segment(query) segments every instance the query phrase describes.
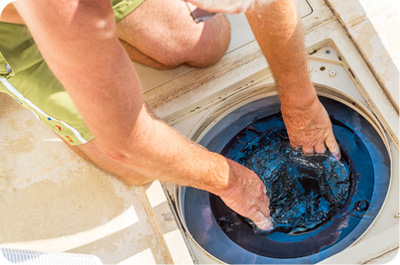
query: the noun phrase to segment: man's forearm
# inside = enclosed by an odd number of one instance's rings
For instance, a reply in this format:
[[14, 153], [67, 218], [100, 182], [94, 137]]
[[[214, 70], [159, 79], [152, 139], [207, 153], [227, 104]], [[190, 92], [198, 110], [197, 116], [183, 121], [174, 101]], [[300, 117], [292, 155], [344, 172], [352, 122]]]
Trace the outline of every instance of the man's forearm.
[[306, 106], [316, 100], [316, 93], [308, 75], [306, 58], [303, 35], [296, 7], [295, 1], [289, 0], [276, 0], [271, 3], [253, 9], [247, 12], [246, 15], [256, 38], [269, 64], [274, 76], [279, 91], [279, 95], [282, 103], [288, 106]]
[[246, 13], [249, 23], [258, 42], [270, 66], [276, 82], [281, 103], [281, 108], [282, 114], [288, 133], [291, 145], [296, 148], [301, 148], [306, 155], [311, 155], [315, 152], [320, 153], [325, 153], [327, 147], [338, 159], [340, 155], [339, 147], [334, 136], [331, 123], [328, 114], [322, 104], [318, 99], [316, 91], [309, 77], [303, 35], [297, 11], [295, 0], [276, 0], [271, 3], [258, 6]]

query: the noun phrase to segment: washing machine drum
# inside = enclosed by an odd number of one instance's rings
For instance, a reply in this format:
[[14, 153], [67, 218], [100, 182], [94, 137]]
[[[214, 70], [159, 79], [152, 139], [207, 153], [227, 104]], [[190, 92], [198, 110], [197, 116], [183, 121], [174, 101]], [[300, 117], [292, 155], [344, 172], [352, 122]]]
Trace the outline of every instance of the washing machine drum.
[[342, 157], [339, 162], [328, 153], [304, 158], [301, 152], [290, 148], [287, 133], [279, 111], [280, 106], [277, 95], [252, 102], [233, 111], [216, 123], [199, 142], [212, 151], [220, 153], [255, 171], [267, 187], [271, 213], [275, 228], [267, 232], [259, 230], [250, 220], [237, 214], [225, 205], [219, 197], [204, 191], [182, 186], [179, 191], [182, 214], [186, 228], [195, 241], [207, 252], [220, 261], [233, 264], [266, 263], [316, 263], [339, 252], [354, 243], [370, 226], [381, 209], [387, 194], [390, 182], [390, 158], [384, 141], [375, 128], [360, 113], [346, 105], [330, 98], [320, 97], [321, 101], [329, 113], [333, 126], [334, 133], [341, 149]]

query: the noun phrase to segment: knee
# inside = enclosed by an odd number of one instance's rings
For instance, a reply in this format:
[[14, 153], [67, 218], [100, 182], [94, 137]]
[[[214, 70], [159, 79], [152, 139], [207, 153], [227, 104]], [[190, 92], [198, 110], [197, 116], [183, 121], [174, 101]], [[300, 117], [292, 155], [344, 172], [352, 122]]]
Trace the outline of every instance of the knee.
[[200, 23], [196, 25], [197, 32], [187, 32], [186, 37], [182, 40], [177, 40], [175, 45], [168, 53], [168, 54], [161, 63], [167, 68], [174, 68], [182, 64], [187, 64], [196, 67], [206, 67], [217, 63], [224, 55], [229, 45], [230, 39], [230, 24], [224, 15], [216, 15], [215, 17], [205, 22]]
[[206, 25], [203, 34], [201, 38], [198, 42], [195, 47], [195, 52], [192, 53], [192, 57], [188, 59], [188, 64], [192, 66], [199, 67], [206, 67], [212, 65], [216, 63], [223, 57], [227, 50], [230, 42], [230, 26], [229, 22], [225, 16], [221, 14], [216, 16], [212, 19], [204, 23], [210, 22]]

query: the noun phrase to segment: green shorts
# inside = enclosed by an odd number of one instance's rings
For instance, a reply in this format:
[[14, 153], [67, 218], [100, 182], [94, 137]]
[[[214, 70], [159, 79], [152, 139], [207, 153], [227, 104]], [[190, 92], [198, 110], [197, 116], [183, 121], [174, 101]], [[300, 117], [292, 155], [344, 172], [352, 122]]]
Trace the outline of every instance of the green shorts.
[[[68, 94], [60, 83], [48, 67], [32, 38], [27, 28], [23, 25], [0, 22], [0, 92], [6, 93], [12, 97], [20, 104], [29, 109], [45, 124], [72, 145], [80, 145], [86, 143], [94, 138]], [[117, 21], [121, 20], [141, 4], [145, 0], [112, 0], [113, 8], [116, 20]]]

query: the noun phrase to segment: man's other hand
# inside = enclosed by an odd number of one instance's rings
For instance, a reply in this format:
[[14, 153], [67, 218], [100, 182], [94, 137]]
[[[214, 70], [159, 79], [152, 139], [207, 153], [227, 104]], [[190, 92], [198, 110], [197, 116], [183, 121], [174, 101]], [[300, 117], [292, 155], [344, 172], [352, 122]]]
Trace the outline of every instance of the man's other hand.
[[301, 148], [305, 155], [312, 155], [315, 153], [325, 153], [327, 149], [333, 154], [336, 159], [340, 159], [341, 156], [339, 147], [333, 133], [331, 122], [327, 112], [321, 102], [316, 98], [308, 107], [287, 107], [283, 103], [281, 109], [282, 113], [289, 137], [291, 146], [296, 149], [300, 149]]

